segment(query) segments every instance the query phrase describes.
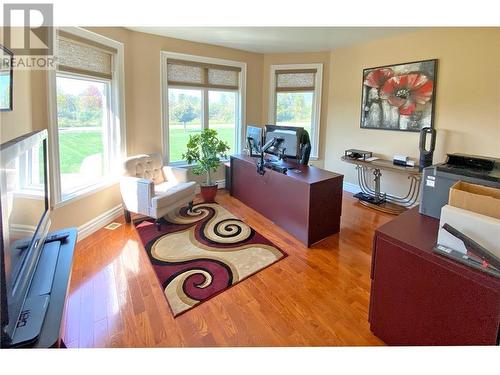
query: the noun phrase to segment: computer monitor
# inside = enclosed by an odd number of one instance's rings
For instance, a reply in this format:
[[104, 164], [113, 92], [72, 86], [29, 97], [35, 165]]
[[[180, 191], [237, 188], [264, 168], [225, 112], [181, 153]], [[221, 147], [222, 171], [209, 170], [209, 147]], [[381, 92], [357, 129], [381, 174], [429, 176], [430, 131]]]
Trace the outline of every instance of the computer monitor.
[[263, 129], [260, 127], [255, 126], [251, 125], [247, 125], [246, 135], [247, 145], [248, 148], [251, 154], [256, 156], [260, 154], [262, 145], [261, 143], [262, 139], [262, 135]]
[[[304, 128], [300, 127], [270, 125], [266, 125], [266, 132], [265, 141], [266, 143], [270, 140], [274, 138], [283, 138], [284, 140], [281, 145], [281, 149], [284, 149], [284, 156], [289, 157], [287, 158], [301, 159], [301, 142], [302, 136], [304, 132]], [[270, 152], [272, 154], [276, 154], [271, 152]]]

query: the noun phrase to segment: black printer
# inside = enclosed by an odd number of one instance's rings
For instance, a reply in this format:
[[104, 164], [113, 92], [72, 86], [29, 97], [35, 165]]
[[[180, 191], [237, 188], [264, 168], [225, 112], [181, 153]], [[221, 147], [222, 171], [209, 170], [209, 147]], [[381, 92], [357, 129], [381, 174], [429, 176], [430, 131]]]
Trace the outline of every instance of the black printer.
[[467, 182], [496, 188], [500, 188], [500, 159], [490, 157], [470, 155], [455, 153], [448, 155], [446, 162], [430, 166], [423, 169], [423, 178], [421, 190], [421, 201], [419, 209], [421, 213], [439, 219], [441, 214], [441, 208], [448, 203], [450, 187], [460, 180]]

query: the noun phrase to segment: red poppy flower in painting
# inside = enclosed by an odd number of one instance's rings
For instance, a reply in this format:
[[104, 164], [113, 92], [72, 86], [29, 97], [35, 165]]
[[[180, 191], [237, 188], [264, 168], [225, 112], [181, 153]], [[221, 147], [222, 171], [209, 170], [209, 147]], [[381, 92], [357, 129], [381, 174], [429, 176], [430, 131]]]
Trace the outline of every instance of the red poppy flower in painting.
[[399, 108], [400, 114], [408, 115], [412, 114], [416, 107], [416, 104], [424, 104], [432, 98], [433, 88], [433, 82], [425, 75], [417, 73], [412, 73], [404, 75], [392, 77], [386, 81], [380, 90], [380, 98], [387, 99], [390, 104]]
[[388, 79], [392, 77], [393, 77], [394, 73], [392, 69], [388, 68], [380, 68], [382, 69], [377, 69], [372, 71], [366, 75], [364, 82], [365, 85], [374, 88], [378, 88], [382, 86], [386, 81]]

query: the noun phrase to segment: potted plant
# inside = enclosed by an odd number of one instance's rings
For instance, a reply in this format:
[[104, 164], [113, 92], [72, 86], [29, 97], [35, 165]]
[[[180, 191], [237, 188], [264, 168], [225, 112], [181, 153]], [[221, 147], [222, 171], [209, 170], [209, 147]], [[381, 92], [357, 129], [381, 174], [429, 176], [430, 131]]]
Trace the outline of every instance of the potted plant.
[[201, 175], [206, 173], [206, 179], [205, 183], [201, 183], [201, 196], [205, 202], [213, 202], [217, 193], [217, 186], [212, 179], [211, 173], [216, 171], [221, 162], [221, 158], [227, 158], [226, 152], [229, 150], [229, 145], [225, 142], [219, 139], [216, 131], [212, 129], [204, 129], [200, 134], [190, 135], [187, 145], [187, 152], [181, 156], [190, 164], [197, 163], [193, 170], [194, 175]]

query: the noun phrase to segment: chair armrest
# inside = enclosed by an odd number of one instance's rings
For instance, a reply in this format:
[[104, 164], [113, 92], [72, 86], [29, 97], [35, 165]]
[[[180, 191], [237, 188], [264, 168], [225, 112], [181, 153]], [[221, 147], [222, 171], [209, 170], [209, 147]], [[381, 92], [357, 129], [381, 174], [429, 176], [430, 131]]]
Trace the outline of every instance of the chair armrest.
[[122, 199], [126, 209], [129, 211], [149, 216], [151, 201], [154, 195], [154, 185], [152, 180], [126, 176], [120, 178], [120, 188]]
[[188, 175], [188, 169], [186, 168], [180, 168], [168, 166], [164, 166], [163, 169], [163, 173], [166, 180], [169, 181], [180, 183], [181, 182], [189, 182]]

